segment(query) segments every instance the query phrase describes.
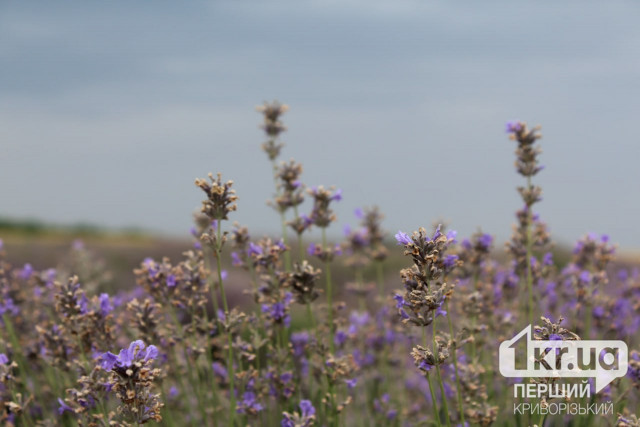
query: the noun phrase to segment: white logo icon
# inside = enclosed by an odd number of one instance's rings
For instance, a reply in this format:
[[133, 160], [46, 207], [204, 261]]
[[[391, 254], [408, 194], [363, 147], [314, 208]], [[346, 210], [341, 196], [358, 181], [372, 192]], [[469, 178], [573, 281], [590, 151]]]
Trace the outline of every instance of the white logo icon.
[[[510, 340], [502, 342], [499, 349], [499, 365], [500, 373], [505, 377], [545, 377], [568, 378], [595, 378], [595, 392], [599, 392], [616, 378], [626, 375], [628, 368], [628, 346], [621, 340], [589, 340], [567, 341], [557, 340], [537, 341], [531, 339], [531, 324]], [[517, 344], [526, 334], [526, 347], [525, 354], [519, 354], [516, 361], [516, 350]], [[516, 368], [517, 363], [521, 363], [521, 370]]]

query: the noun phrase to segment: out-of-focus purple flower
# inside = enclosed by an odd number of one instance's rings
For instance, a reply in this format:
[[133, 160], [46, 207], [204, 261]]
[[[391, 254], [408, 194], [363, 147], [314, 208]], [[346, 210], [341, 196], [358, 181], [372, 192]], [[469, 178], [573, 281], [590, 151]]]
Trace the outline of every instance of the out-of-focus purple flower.
[[6, 365], [9, 361], [8, 357], [4, 353], [0, 353], [0, 365]]
[[222, 270], [220, 274], [223, 281], [227, 279], [228, 277], [228, 271], [226, 270]]
[[313, 416], [316, 412], [311, 401], [307, 400], [301, 400], [300, 404], [299, 405], [301, 411], [301, 415], [306, 418]]
[[403, 245], [406, 246], [412, 243], [412, 241], [411, 237], [407, 234], [401, 231], [397, 231], [399, 232], [394, 236], [399, 245]]
[[456, 230], [449, 230], [446, 235], [447, 239], [453, 241], [450, 243], [456, 243], [456, 239], [457, 235], [458, 234]]
[[357, 383], [357, 378], [352, 378], [354, 379], [346, 379], [345, 382], [347, 386], [348, 389], [352, 389], [356, 387]]
[[248, 255], [253, 256], [258, 256], [263, 254], [263, 250], [262, 247], [252, 242], [249, 243]]
[[342, 199], [342, 189], [337, 189], [334, 194], [331, 198], [332, 200], [337, 201], [341, 201]]
[[395, 299], [396, 303], [396, 307], [400, 309], [408, 305], [408, 304], [404, 299], [402, 295], [396, 294], [393, 298]]
[[518, 120], [513, 120], [507, 122], [505, 127], [506, 133], [514, 133], [519, 132], [522, 128], [522, 123]]
[[432, 239], [433, 240], [435, 241], [437, 239], [442, 235], [441, 229], [442, 225], [441, 224], [437, 224], [439, 225], [437, 226], [433, 236]]
[[63, 415], [66, 411], [67, 412], [75, 413], [75, 411], [60, 398], [58, 398], [59, 407], [58, 408], [58, 413], [59, 415]]
[[493, 237], [489, 234], [482, 234], [478, 239], [479, 244], [483, 247], [483, 248], [488, 249], [490, 248], [493, 242]]
[[370, 321], [370, 316], [368, 312], [364, 312], [360, 313], [355, 311], [352, 311], [349, 318], [351, 325], [352, 325], [358, 328], [366, 326]]
[[348, 337], [348, 336], [345, 331], [341, 330], [337, 330], [334, 336], [334, 343], [339, 347], [341, 347], [346, 341]]
[[5, 315], [3, 314], [8, 313], [14, 316], [18, 314], [20, 311], [19, 307], [15, 305], [15, 304], [12, 298], [9, 297], [5, 298], [4, 303], [0, 303], [0, 316]]
[[583, 283], [589, 283], [591, 279], [591, 274], [586, 270], [585, 270], [581, 272], [579, 277], [580, 279]]
[[107, 293], [103, 293], [99, 296], [100, 310], [100, 311], [103, 317], [106, 316], [113, 311], [114, 307], [111, 303], [109, 295]]
[[179, 391], [177, 387], [173, 386], [171, 386], [170, 390], [169, 388], [168, 396], [170, 399], [174, 399], [179, 395]]
[[447, 255], [446, 255], [444, 260], [443, 263], [445, 267], [445, 268], [449, 269], [453, 268], [456, 264], [457, 260], [459, 259], [458, 255], [453, 254], [449, 254]]
[[305, 214], [300, 215], [300, 217], [303, 221], [304, 225], [307, 227], [313, 224], [313, 220], [307, 215]]
[[553, 255], [551, 252], [547, 252], [543, 257], [543, 265], [548, 266], [554, 265], [553, 264]]
[[158, 350], [154, 345], [146, 346], [142, 340], [137, 340], [130, 343], [129, 347], [126, 349], [122, 349], [117, 356], [109, 351], [101, 355], [102, 360], [101, 367], [108, 371], [118, 367], [122, 368], [132, 366], [134, 362], [139, 361], [145, 362], [156, 359], [158, 355]]
[[21, 271], [20, 270], [19, 276], [23, 279], [29, 279], [33, 273], [33, 266], [32, 268], [31, 264], [27, 263], [27, 265], [26, 263]]
[[626, 281], [629, 277], [629, 273], [627, 269], [621, 269], [617, 272], [617, 276], [618, 280], [622, 281]]
[[213, 362], [212, 365], [212, 369], [215, 375], [216, 375], [222, 379], [227, 379], [228, 374], [227, 370], [221, 363], [217, 362]]
[[291, 333], [290, 340], [293, 348], [294, 356], [299, 357], [303, 355], [305, 347], [309, 341], [309, 334], [305, 331], [301, 332]]
[[84, 243], [81, 239], [77, 239], [73, 241], [72, 245], [72, 249], [76, 251], [81, 251], [85, 249], [85, 247]]
[[426, 363], [427, 362], [423, 360], [423, 362], [422, 360], [418, 366], [418, 368], [422, 370], [427, 372], [431, 370], [432, 368], [432, 366]]
[[604, 317], [605, 313], [605, 309], [601, 306], [595, 306], [593, 310], [593, 316], [597, 318], [601, 318]]
[[89, 301], [85, 294], [82, 294], [81, 298], [78, 300], [78, 304], [80, 308], [80, 312], [83, 314], [87, 314], [89, 311]]
[[364, 217], [364, 213], [362, 209], [361, 208], [357, 208], [354, 210], [354, 214], [356, 218], [361, 219]]
[[307, 249], [307, 253], [309, 256], [313, 256], [315, 254], [316, 246], [313, 242], [311, 243], [310, 243]]
[[292, 294], [289, 292], [287, 292], [284, 297], [283, 301], [270, 304], [263, 304], [261, 308], [263, 313], [267, 313], [270, 318], [276, 323], [283, 323], [287, 328], [290, 324], [290, 317], [287, 311], [287, 309], [293, 298]]
[[242, 260], [237, 252], [233, 251], [235, 252], [231, 252], [232, 265], [235, 266], [239, 266], [243, 264]]
[[166, 283], [167, 287], [172, 288], [174, 288], [176, 285], [177, 284], [175, 275], [171, 274], [169, 274], [166, 279]]
[[240, 406], [235, 410], [239, 413], [254, 412], [259, 412], [263, 410], [263, 407], [257, 400], [255, 393], [251, 391], [246, 391], [248, 392], [243, 393], [243, 397], [240, 403]]

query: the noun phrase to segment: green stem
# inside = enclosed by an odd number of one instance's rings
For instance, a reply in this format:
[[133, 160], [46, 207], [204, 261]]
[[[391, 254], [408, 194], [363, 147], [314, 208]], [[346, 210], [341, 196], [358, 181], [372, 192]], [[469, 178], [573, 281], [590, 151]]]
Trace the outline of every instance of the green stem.
[[383, 265], [382, 261], [378, 260], [375, 261], [378, 289], [379, 295], [382, 299], [384, 296], [384, 278]]
[[358, 298], [359, 310], [362, 312], [366, 311], [366, 297], [364, 293], [364, 282], [362, 268], [360, 267], [356, 267], [355, 272], [355, 278], [358, 290]]
[[[527, 287], [528, 291], [528, 314], [529, 324], [533, 325], [534, 321], [533, 308], [534, 310], [533, 295], [533, 280], [531, 260], [532, 254], [532, 223], [533, 219], [532, 210], [532, 206], [527, 205], [526, 246]], [[531, 177], [527, 176], [527, 182], [528, 188], [532, 189]]]
[[[302, 262], [304, 258], [304, 250], [302, 240], [302, 235], [301, 233], [297, 233], [297, 239], [298, 261]], [[300, 217], [299, 215], [298, 206], [294, 204], [293, 210], [294, 208], [294, 213], [296, 221], [297, 222], [298, 221]]]
[[434, 313], [432, 325], [432, 339], [433, 351], [435, 358], [435, 365], [437, 377], [439, 384], [441, 395], [442, 403], [446, 419], [447, 426], [451, 426], [447, 400], [444, 388], [444, 384], [441, 375], [439, 366], [439, 362], [438, 349], [436, 338], [436, 318]]
[[[329, 335], [329, 342], [331, 353], [334, 353], [334, 339], [333, 310], [333, 292], [332, 285], [331, 268], [330, 261], [327, 259], [325, 262], [325, 276], [326, 280], [327, 300]], [[323, 251], [327, 251], [328, 248], [326, 234], [326, 228], [322, 228], [322, 245]]]
[[[429, 372], [426, 373], [432, 404], [433, 410], [435, 414], [436, 425], [439, 427], [442, 425], [440, 419], [439, 411], [438, 409], [437, 402]], [[423, 327], [422, 330], [423, 344], [426, 350], [428, 346], [426, 334], [426, 327]]]
[[[236, 404], [235, 387], [235, 376], [233, 362], [233, 350], [231, 332], [229, 330], [227, 336], [228, 348], [227, 368], [230, 386], [229, 395], [230, 406], [229, 409], [229, 421], [231, 426], [235, 425]], [[229, 313], [229, 309], [222, 278], [221, 254], [222, 244], [222, 220], [218, 218], [216, 230], [217, 232], [216, 258], [217, 270], [219, 287], [221, 294], [225, 315], [228, 319]]]
[[[464, 427], [465, 423], [462, 396], [460, 386], [459, 373], [458, 375], [457, 349], [455, 344], [452, 349], [452, 353], [454, 364], [455, 375], [456, 381], [456, 388], [458, 408], [460, 415], [461, 423]], [[448, 314], [447, 315], [450, 337], [451, 335], [451, 339], [454, 339], [453, 327], [450, 314], [448, 300], [445, 303], [445, 307]]]

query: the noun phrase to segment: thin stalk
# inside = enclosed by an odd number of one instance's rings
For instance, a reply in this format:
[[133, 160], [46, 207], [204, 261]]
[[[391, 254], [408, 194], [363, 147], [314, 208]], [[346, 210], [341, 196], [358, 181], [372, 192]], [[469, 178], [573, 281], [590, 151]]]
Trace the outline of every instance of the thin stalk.
[[358, 298], [359, 310], [362, 312], [366, 311], [366, 298], [364, 292], [364, 282], [362, 268], [357, 266], [355, 269], [355, 278], [358, 290]]
[[[304, 258], [304, 250], [302, 242], [302, 235], [301, 233], [297, 233], [297, 237], [298, 261], [302, 262]], [[294, 205], [293, 208], [296, 221], [298, 221], [300, 217], [299, 214], [298, 205]]]
[[[229, 421], [231, 426], [235, 425], [236, 404], [235, 387], [235, 376], [233, 362], [233, 348], [232, 344], [231, 331], [228, 331], [228, 358], [227, 367], [230, 387], [229, 394], [230, 405], [229, 412]], [[216, 226], [217, 236], [216, 257], [218, 280], [220, 290], [225, 314], [228, 318], [229, 314], [228, 304], [224, 288], [222, 277], [221, 255], [222, 241], [222, 221], [219, 219]]]
[[[203, 419], [207, 418], [203, 400], [204, 400], [201, 391], [200, 382], [196, 381], [193, 370], [192, 365], [189, 360], [186, 347], [183, 350], [183, 354], [187, 370], [188, 378], [195, 395], [198, 406], [198, 409]], [[174, 306], [169, 303], [169, 314], [176, 328], [176, 332], [179, 336], [183, 343], [186, 343], [186, 338], [184, 334]], [[176, 364], [179, 364], [178, 354], [175, 346], [173, 348], [173, 354]]]
[[[439, 411], [438, 409], [437, 402], [432, 383], [429, 373], [426, 374], [430, 393], [431, 397], [432, 405], [435, 415], [436, 424], [438, 427], [442, 426], [440, 419]], [[426, 327], [423, 327], [422, 330], [423, 344], [426, 349], [428, 346], [426, 334]]]
[[[452, 354], [454, 362], [454, 366], [456, 382], [456, 388], [458, 408], [460, 415], [461, 423], [464, 427], [465, 423], [464, 412], [462, 402], [462, 396], [460, 387], [460, 383], [458, 371], [458, 365], [456, 352], [457, 352], [456, 346], [453, 346], [452, 350]], [[447, 317], [450, 335], [453, 339], [454, 336], [452, 323], [450, 315], [448, 314]], [[446, 311], [450, 314], [448, 300], [446, 300], [445, 305]]]
[[[527, 278], [528, 300], [528, 314], [529, 324], [533, 325], [534, 320], [533, 309], [533, 281], [531, 260], [532, 254], [532, 223], [533, 219], [531, 206], [527, 204], [527, 225], [526, 234], [527, 238], [526, 245], [526, 256]], [[527, 176], [527, 184], [530, 190], [532, 188], [531, 177]]]
[[384, 278], [383, 265], [382, 261], [376, 260], [375, 263], [378, 288], [379, 295], [381, 298], [384, 297]]
[[447, 400], [444, 388], [444, 384], [441, 375], [438, 361], [439, 359], [438, 352], [438, 348], [436, 338], [436, 318], [434, 314], [432, 325], [432, 339], [433, 351], [435, 358], [436, 363], [435, 364], [436, 372], [439, 384], [441, 395], [442, 403], [446, 419], [447, 426], [450, 427], [451, 426]]
[[[331, 268], [330, 261], [326, 259], [325, 264], [325, 271], [327, 294], [328, 315], [329, 335], [329, 341], [331, 352], [334, 353], [334, 338], [333, 311], [333, 292], [332, 285]], [[326, 227], [322, 229], [322, 243], [323, 251], [326, 251], [328, 248], [327, 244], [326, 231]]]
[[[476, 348], [475, 331], [477, 323], [477, 314], [473, 312], [471, 320], [472, 327], [472, 331], [474, 335], [474, 338], [471, 343], [471, 357], [472, 361], [475, 361], [476, 355]], [[476, 270], [473, 275], [473, 287], [474, 291], [478, 291], [478, 273]]]
[[[285, 246], [288, 246], [287, 224], [286, 217], [286, 212], [283, 210], [276, 204], [275, 206], [279, 212], [280, 216], [282, 231], [282, 239]], [[279, 190], [277, 174], [278, 169], [275, 158], [274, 160], [273, 158], [272, 163], [274, 184], [276, 197], [278, 197], [280, 193]], [[286, 271], [289, 272], [291, 271], [291, 255], [289, 251], [285, 251], [284, 255], [285, 267]]]
[[313, 332], [315, 336], [316, 334], [316, 329], [315, 322], [310, 302], [306, 302], [307, 315], [308, 319], [310, 328]]

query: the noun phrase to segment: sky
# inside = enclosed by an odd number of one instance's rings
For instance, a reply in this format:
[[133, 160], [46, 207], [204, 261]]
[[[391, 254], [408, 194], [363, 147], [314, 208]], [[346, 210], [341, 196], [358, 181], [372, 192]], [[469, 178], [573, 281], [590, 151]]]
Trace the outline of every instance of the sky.
[[385, 214], [385, 229], [410, 231], [442, 219], [465, 237], [480, 228], [504, 241], [510, 236], [515, 211], [523, 205], [514, 187], [524, 183], [513, 167], [515, 145], [504, 132], [505, 121], [518, 119], [542, 126], [543, 171], [534, 179], [545, 191], [537, 210], [548, 224], [556, 242], [570, 244], [588, 232], [606, 233], [624, 249], [640, 249], [640, 200], [637, 196], [640, 179], [637, 121], [640, 110], [640, 25], [640, 2], [387, 1], [228, 1], [0, 2], [0, 217], [39, 219], [57, 224], [92, 223], [114, 228], [136, 227], [173, 236], [186, 236], [203, 195], [193, 180], [216, 171], [236, 183], [239, 210], [230, 216], [258, 235], [279, 231], [279, 217], [265, 203], [273, 192], [272, 169], [260, 146], [264, 139], [255, 105], [275, 98], [291, 106], [283, 120], [289, 129], [284, 135], [283, 161], [294, 158], [304, 165], [303, 181], [309, 185], [335, 185], [343, 190], [344, 199], [337, 205], [338, 223], [331, 231], [337, 237], [345, 224], [355, 224], [354, 208], [377, 204]]

